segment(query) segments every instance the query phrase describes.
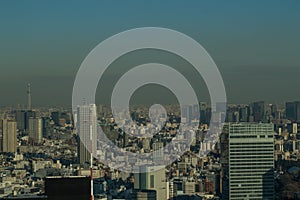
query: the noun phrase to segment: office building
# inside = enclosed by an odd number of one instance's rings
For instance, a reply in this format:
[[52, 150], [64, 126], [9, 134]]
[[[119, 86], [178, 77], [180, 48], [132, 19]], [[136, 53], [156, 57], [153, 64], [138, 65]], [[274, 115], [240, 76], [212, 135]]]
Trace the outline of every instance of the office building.
[[286, 102], [286, 118], [293, 121], [299, 121], [300, 119], [300, 102], [298, 101], [294, 101], [296, 102]]
[[141, 173], [135, 173], [134, 176], [134, 189], [151, 190], [156, 190], [156, 193], [157, 199], [167, 199], [167, 190], [168, 184], [166, 181], [165, 168], [162, 166], [140, 166], [139, 169]]
[[52, 128], [53, 129], [51, 125], [51, 121], [49, 117], [42, 117], [42, 131], [43, 137], [47, 138], [49, 135], [50, 137], [52, 130], [53, 132]]
[[43, 138], [43, 123], [41, 118], [29, 118], [28, 123], [29, 140], [34, 143], [37, 144], [41, 143]]
[[26, 128], [26, 111], [24, 110], [16, 110], [14, 114], [15, 114], [15, 119], [17, 123], [17, 129], [20, 130], [25, 130]]
[[273, 173], [274, 163], [274, 153], [273, 124], [253, 123], [230, 123], [225, 125], [224, 131], [229, 133], [229, 200], [252, 199], [274, 199], [274, 177]]
[[17, 125], [16, 121], [7, 119], [3, 119], [5, 120], [0, 120], [0, 151], [3, 152], [8, 152], [15, 153], [17, 150]]
[[258, 101], [260, 102], [255, 102], [251, 104], [252, 112], [252, 114], [254, 122], [264, 122], [265, 118], [265, 112], [266, 106], [264, 101]]
[[131, 195], [131, 199], [138, 200], [157, 200], [156, 191], [154, 190], [134, 190]]
[[93, 138], [92, 141], [92, 147], [93, 147], [92, 151], [94, 155], [96, 155], [97, 145], [97, 117], [96, 110], [97, 112], [96, 105], [94, 104], [89, 104], [91, 105], [86, 105], [78, 106], [77, 109], [77, 128], [78, 134], [80, 138], [78, 150], [79, 154], [78, 153], [80, 164], [89, 163], [90, 161], [90, 135], [91, 133]]
[[164, 149], [163, 142], [154, 142], [152, 146], [153, 146], [153, 162], [156, 164], [162, 164], [162, 163], [164, 160]]

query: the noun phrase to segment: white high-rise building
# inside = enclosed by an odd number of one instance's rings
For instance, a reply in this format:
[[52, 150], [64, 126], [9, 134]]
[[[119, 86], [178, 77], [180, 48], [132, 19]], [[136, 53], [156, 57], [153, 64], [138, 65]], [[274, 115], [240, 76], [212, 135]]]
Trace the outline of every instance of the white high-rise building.
[[163, 142], [154, 142], [153, 145], [153, 162], [156, 164], [162, 164], [164, 160], [164, 149]]
[[92, 133], [92, 147], [93, 147], [92, 151], [94, 156], [96, 155], [97, 147], [97, 112], [96, 114], [97, 109], [95, 104], [91, 104], [89, 105], [82, 105], [77, 107], [77, 124], [76, 122], [79, 137], [80, 137], [78, 153], [80, 164], [83, 164], [87, 162], [89, 163], [90, 161], [90, 145], [91, 143], [90, 136]]
[[273, 124], [255, 123], [230, 123], [224, 126], [224, 131], [229, 133], [229, 200], [252, 199], [274, 199], [274, 137]]

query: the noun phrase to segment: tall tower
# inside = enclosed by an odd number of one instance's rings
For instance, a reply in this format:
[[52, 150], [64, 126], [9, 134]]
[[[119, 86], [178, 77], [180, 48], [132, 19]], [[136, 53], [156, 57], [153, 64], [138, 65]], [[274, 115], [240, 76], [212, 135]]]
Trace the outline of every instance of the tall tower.
[[[80, 164], [89, 163], [90, 163], [90, 156], [91, 146], [92, 148], [92, 154], [93, 152], [95, 156], [96, 154], [97, 140], [97, 123], [96, 106], [95, 104], [92, 104], [88, 105], [82, 105], [77, 107], [77, 121], [76, 125], [80, 139], [79, 144], [79, 156]], [[91, 141], [91, 136], [93, 139], [91, 144], [90, 140]]]
[[90, 200], [94, 200], [93, 191], [93, 155], [96, 155], [97, 145], [97, 109], [95, 104], [91, 104], [89, 105], [82, 105], [77, 107], [77, 121], [76, 125], [80, 139], [81, 140], [77, 143], [79, 144], [78, 152], [80, 164], [89, 163], [90, 165], [91, 191]]
[[17, 150], [17, 125], [16, 121], [7, 119], [3, 119], [5, 120], [0, 120], [0, 143], [1, 141], [0, 147], [0, 151], [3, 152], [8, 152], [15, 153]]
[[27, 110], [31, 110], [31, 85], [32, 84], [28, 83], [27, 88], [28, 101], [27, 104], [28, 102], [27, 109]]
[[29, 118], [28, 122], [29, 126], [28, 128], [29, 132], [29, 136], [30, 140], [31, 140], [35, 143], [41, 143], [43, 138], [43, 126], [42, 119], [40, 118]]
[[229, 200], [250, 199], [274, 199], [274, 165], [274, 147], [273, 124], [265, 123], [230, 123], [224, 126], [224, 130], [227, 130], [229, 134]]

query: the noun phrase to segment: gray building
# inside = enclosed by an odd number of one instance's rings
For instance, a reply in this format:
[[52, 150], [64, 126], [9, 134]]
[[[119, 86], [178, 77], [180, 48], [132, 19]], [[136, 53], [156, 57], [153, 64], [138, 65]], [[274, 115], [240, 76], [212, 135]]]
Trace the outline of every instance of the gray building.
[[29, 118], [28, 122], [29, 126], [28, 124], [29, 136], [30, 140], [34, 142], [35, 143], [41, 143], [43, 138], [43, 126], [42, 119], [40, 118]]
[[83, 164], [87, 162], [89, 163], [90, 161], [90, 134], [92, 134], [93, 139], [93, 143], [92, 144], [94, 156], [96, 155], [97, 145], [97, 122], [96, 105], [94, 104], [89, 104], [91, 105], [86, 105], [78, 106], [77, 109], [77, 128], [78, 134], [80, 137], [78, 153], [80, 164]]
[[153, 162], [156, 164], [162, 164], [164, 160], [164, 146], [163, 142], [162, 142], [156, 141], [158, 142], [154, 142], [153, 145]]
[[274, 199], [274, 177], [273, 173], [274, 161], [274, 147], [273, 124], [255, 123], [230, 123], [225, 125], [224, 131], [229, 133], [229, 199], [233, 200], [248, 199]]
[[155, 190], [156, 194], [157, 200], [166, 199], [167, 199], [167, 190], [168, 184], [166, 181], [165, 169], [164, 166], [139, 166], [139, 169], [141, 173], [135, 173], [134, 176], [134, 189], [145, 190]]
[[300, 119], [300, 102], [298, 101], [294, 101], [296, 102], [286, 102], [286, 118], [293, 121], [299, 121]]

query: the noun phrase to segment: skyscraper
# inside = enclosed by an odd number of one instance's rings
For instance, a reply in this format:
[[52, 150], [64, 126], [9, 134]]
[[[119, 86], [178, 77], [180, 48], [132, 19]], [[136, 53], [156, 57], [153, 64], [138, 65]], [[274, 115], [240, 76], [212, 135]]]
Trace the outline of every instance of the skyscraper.
[[32, 110], [27, 110], [25, 114], [25, 128], [28, 132], [29, 128], [29, 119], [31, 118], [35, 118], [36, 116], [36, 112]]
[[260, 102], [255, 102], [251, 104], [252, 110], [252, 114], [254, 118], [254, 122], [264, 122], [265, 120], [265, 112], [266, 106], [264, 101], [258, 101]]
[[154, 142], [153, 145], [153, 162], [156, 164], [162, 164], [162, 163], [164, 159], [164, 149], [163, 142], [156, 141], [158, 142]]
[[89, 105], [82, 105], [77, 107], [77, 123], [76, 121], [77, 126], [78, 134], [80, 138], [79, 144], [78, 153], [80, 164], [83, 164], [87, 162], [90, 162], [90, 134], [92, 133], [93, 140], [92, 138], [92, 140], [93, 154], [96, 155], [97, 143], [97, 117], [96, 110], [97, 112], [96, 106], [95, 104], [91, 104]]
[[299, 121], [300, 119], [300, 102], [298, 101], [294, 101], [296, 102], [286, 102], [286, 118], [293, 121]]
[[240, 199], [274, 199], [274, 177], [273, 173], [274, 161], [274, 153], [273, 124], [253, 123], [230, 123], [224, 126], [224, 131], [228, 131], [229, 135], [229, 200]]
[[17, 125], [16, 121], [12, 120], [4, 119], [5, 120], [0, 120], [0, 143], [1, 141], [0, 148], [1, 152], [10, 152], [15, 153], [17, 150], [17, 134], [16, 136], [17, 130]]
[[41, 118], [29, 118], [28, 122], [29, 126], [29, 136], [30, 140], [34, 142], [35, 143], [40, 143], [42, 142], [43, 134], [43, 123]]
[[29, 110], [15, 110], [14, 113], [15, 119], [17, 123], [17, 128], [20, 130], [28, 130], [29, 128], [29, 118], [33, 118], [37, 116], [36, 115], [35, 111]]
[[25, 130], [26, 128], [26, 111], [24, 110], [16, 110], [15, 113], [15, 118], [17, 122], [17, 126], [18, 130]]

